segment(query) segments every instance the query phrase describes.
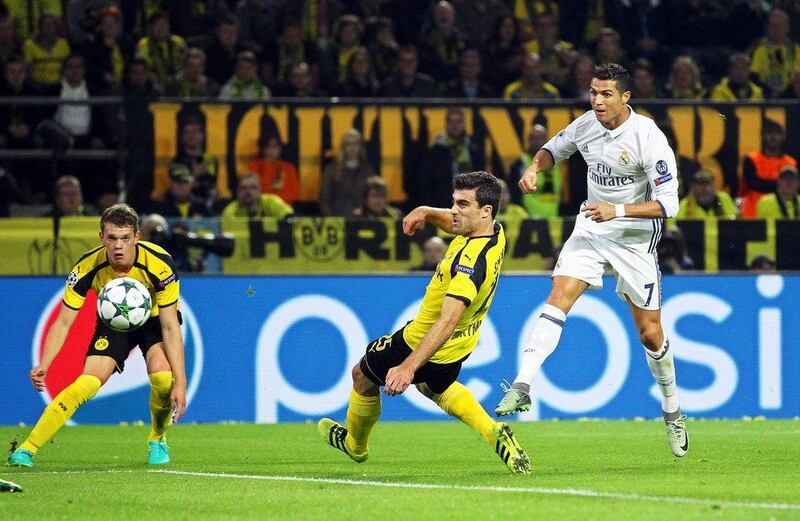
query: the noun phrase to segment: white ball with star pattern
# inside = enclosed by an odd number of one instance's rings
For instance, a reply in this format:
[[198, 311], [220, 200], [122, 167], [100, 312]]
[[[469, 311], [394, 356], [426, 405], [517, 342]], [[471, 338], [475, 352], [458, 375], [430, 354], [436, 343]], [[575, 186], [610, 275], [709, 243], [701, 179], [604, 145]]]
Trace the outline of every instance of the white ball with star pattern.
[[97, 305], [98, 317], [109, 327], [117, 331], [124, 332], [134, 331], [146, 323], [151, 314], [152, 308], [152, 299], [146, 287], [139, 281], [129, 277], [124, 277], [111, 280], [105, 285], [98, 296]]

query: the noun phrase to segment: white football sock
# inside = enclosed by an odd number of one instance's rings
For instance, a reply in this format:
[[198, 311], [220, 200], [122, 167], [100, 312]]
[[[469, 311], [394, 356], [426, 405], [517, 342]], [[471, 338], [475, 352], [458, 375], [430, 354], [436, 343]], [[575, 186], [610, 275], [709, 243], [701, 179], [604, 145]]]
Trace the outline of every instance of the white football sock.
[[667, 413], [676, 413], [679, 409], [679, 403], [676, 392], [676, 379], [673, 355], [669, 345], [669, 340], [665, 338], [664, 343], [659, 351], [653, 352], [645, 348], [646, 357], [648, 365], [658, 385], [662, 395], [662, 410]]
[[513, 383], [522, 383], [530, 385], [533, 377], [539, 369], [544, 361], [555, 349], [558, 344], [566, 318], [565, 313], [557, 307], [546, 304], [542, 313], [537, 321], [527, 347], [524, 350], [518, 374]]

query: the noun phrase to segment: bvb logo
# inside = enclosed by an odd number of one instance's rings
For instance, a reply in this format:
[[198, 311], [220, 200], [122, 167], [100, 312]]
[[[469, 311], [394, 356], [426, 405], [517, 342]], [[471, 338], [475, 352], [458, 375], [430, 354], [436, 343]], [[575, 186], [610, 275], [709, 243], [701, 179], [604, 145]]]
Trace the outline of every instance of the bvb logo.
[[109, 341], [104, 337], [100, 337], [94, 344], [94, 348], [98, 351], [102, 351], [108, 348], [109, 344]]
[[313, 261], [331, 261], [339, 255], [344, 246], [344, 220], [335, 218], [331, 219], [312, 218], [295, 220], [294, 227], [295, 245], [303, 256]]

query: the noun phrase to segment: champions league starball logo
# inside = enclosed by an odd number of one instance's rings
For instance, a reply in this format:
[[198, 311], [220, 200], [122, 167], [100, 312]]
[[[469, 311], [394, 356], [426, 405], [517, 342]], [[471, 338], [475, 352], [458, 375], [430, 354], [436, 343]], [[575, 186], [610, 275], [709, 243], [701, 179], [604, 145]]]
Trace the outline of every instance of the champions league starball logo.
[[[101, 424], [138, 421], [149, 422], [150, 413], [148, 405], [150, 390], [145, 360], [139, 348], [130, 351], [123, 373], [114, 373], [94, 398], [80, 408], [70, 423]], [[48, 405], [57, 394], [76, 379], [82, 372], [86, 353], [93, 335], [96, 323], [96, 293], [90, 291], [66, 339], [63, 347], [49, 369], [45, 379], [46, 389], [40, 396]], [[189, 305], [181, 298], [180, 307], [183, 323], [181, 328], [184, 341], [187, 379], [187, 412], [198, 388], [203, 370], [203, 343], [198, 323]], [[43, 310], [37, 324], [32, 343], [32, 367], [39, 365], [47, 333], [57, 317], [64, 291], [59, 290], [50, 300]]]

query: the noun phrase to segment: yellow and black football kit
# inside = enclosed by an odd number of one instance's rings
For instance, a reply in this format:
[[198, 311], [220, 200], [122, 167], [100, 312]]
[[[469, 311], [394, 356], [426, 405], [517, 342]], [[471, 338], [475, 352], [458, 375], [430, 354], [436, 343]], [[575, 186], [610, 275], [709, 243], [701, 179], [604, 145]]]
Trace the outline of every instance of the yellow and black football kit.
[[415, 374], [414, 384], [425, 382], [434, 393], [442, 393], [458, 376], [462, 363], [477, 346], [481, 324], [494, 297], [503, 261], [506, 241], [503, 227], [495, 221], [492, 235], [473, 237], [457, 236], [452, 240], [443, 259], [439, 264], [428, 286], [416, 317], [405, 326], [393, 334], [382, 337], [370, 343], [361, 362], [362, 372], [377, 385], [384, 385], [386, 374], [390, 368], [398, 365], [417, 348], [427, 332], [440, 317], [445, 296], [456, 298], [465, 302], [466, 308], [451, 336]]
[[[144, 326], [131, 332], [118, 332], [108, 327], [98, 317], [97, 324], [92, 340], [88, 348], [87, 355], [109, 356], [116, 361], [118, 373], [122, 371], [130, 350], [138, 345], [144, 355], [152, 345], [163, 341], [160, 322], [157, 318], [160, 308], [178, 304], [180, 283], [170, 255], [160, 246], [144, 241], [138, 241], [136, 248], [136, 254], [133, 267], [125, 276], [140, 281], [148, 290], [153, 301], [151, 317]], [[122, 276], [115, 272], [109, 263], [105, 247], [100, 246], [84, 254], [74, 266], [67, 278], [63, 301], [66, 306], [76, 310], [81, 308], [90, 289], [99, 294], [106, 283]]]

